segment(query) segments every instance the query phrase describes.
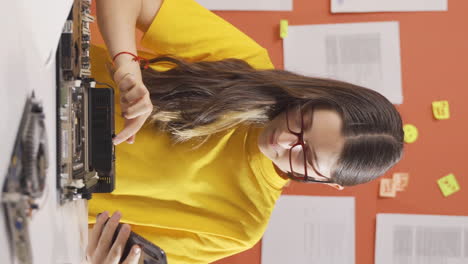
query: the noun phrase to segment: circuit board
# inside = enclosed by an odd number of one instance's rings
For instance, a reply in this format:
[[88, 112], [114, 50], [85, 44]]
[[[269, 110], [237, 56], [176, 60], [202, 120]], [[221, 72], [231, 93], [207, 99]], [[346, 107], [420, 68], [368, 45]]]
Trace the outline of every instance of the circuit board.
[[[90, 199], [93, 192], [111, 192], [114, 187], [114, 147], [112, 143], [112, 137], [114, 132], [113, 107], [113, 89], [109, 87], [105, 88], [96, 88], [96, 81], [91, 77], [90, 42], [91, 36], [88, 25], [95, 20], [90, 13], [91, 0], [75, 0], [73, 7], [64, 26], [57, 53], [57, 185], [61, 203], [83, 198]], [[102, 158], [98, 161], [96, 157]]]

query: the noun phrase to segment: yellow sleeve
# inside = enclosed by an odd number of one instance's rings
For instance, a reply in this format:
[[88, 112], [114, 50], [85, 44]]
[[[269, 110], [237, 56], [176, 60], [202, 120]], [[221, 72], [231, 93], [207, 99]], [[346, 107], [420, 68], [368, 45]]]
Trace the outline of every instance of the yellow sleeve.
[[200, 5], [193, 0], [163, 0], [161, 7], [149, 28], [142, 38], [141, 45], [151, 50], [160, 55], [165, 54], [169, 54], [184, 58], [190, 61], [214, 61], [229, 58], [235, 58], [244, 60], [253, 67], [259, 69], [270, 69], [274, 68], [269, 57], [267, 50], [261, 46], [245, 34], [229, 23], [210, 11]]

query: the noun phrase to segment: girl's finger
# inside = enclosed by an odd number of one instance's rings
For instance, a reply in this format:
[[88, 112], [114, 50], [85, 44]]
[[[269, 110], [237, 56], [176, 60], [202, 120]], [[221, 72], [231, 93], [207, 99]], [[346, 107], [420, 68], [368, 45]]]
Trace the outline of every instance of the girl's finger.
[[126, 92], [132, 89], [136, 84], [136, 80], [133, 74], [126, 74], [120, 82], [118, 83], [118, 87], [121, 92]]
[[107, 220], [109, 216], [107, 211], [106, 211], [102, 213], [96, 218], [96, 222], [94, 225], [90, 235], [89, 234], [88, 241], [88, 250], [87, 255], [92, 255], [94, 251], [97, 246], [100, 236]]
[[96, 250], [99, 252], [108, 252], [109, 249], [111, 245], [112, 239], [119, 222], [121, 216], [120, 212], [116, 211], [108, 221], [104, 228], [104, 229], [100, 237]]
[[125, 119], [124, 125], [124, 129], [117, 134], [112, 140], [114, 145], [117, 145], [125, 141], [138, 132], [143, 125], [146, 119], [146, 118], [142, 116], [134, 119]]
[[132, 105], [128, 107], [126, 111], [125, 112], [124, 117], [127, 119], [132, 119], [138, 117], [138, 116], [150, 113], [153, 109], [153, 106], [150, 100], [146, 100], [146, 96]]
[[123, 98], [121, 96], [120, 105], [122, 116], [123, 118], [124, 116], [124, 115], [129, 107], [131, 106], [131, 104], [127, 102], [125, 102], [121, 99]]
[[126, 140], [127, 143], [132, 144], [136, 141], [135, 140], [136, 135], [134, 135], [130, 137]]
[[148, 88], [147, 90], [146, 87], [142, 86], [137, 86], [133, 88], [126, 92], [121, 94], [121, 98], [122, 102], [127, 103], [131, 103], [140, 99], [149, 94]]
[[123, 250], [128, 239], [130, 234], [130, 226], [127, 224], [123, 224], [120, 229], [120, 231], [118, 235], [109, 252], [108, 259], [111, 263], [119, 263], [122, 256]]
[[141, 249], [138, 245], [134, 245], [131, 250], [129, 254], [123, 263], [124, 264], [135, 264], [139, 263], [139, 260], [141, 256]]

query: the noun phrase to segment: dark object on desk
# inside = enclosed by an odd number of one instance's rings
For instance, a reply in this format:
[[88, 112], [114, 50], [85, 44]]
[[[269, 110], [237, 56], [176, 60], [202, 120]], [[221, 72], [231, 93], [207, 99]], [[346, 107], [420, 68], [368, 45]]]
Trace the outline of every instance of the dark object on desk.
[[112, 87], [102, 88], [96, 88], [96, 82], [91, 76], [91, 67], [89, 55], [90, 41], [89, 23], [95, 20], [90, 14], [90, 0], [74, 0], [74, 3], [63, 29], [56, 56], [57, 62], [57, 186], [61, 203], [82, 198], [90, 199], [93, 192], [112, 192], [115, 187], [115, 152], [112, 137], [114, 133], [114, 96]]
[[2, 202], [5, 215], [10, 248], [12, 258], [12, 263], [20, 263], [27, 264], [32, 263], [32, 257], [31, 244], [29, 236], [29, 221], [34, 210], [39, 209], [35, 199], [43, 196], [45, 185], [48, 160], [47, 142], [43, 110], [41, 104], [32, 96], [26, 102], [6, 177], [2, 190]]
[[[132, 231], [131, 231], [128, 239], [125, 245], [121, 259], [121, 263], [126, 259], [129, 254], [132, 247], [136, 244], [141, 247], [141, 255], [139, 263], [150, 264], [167, 264], [167, 260], [165, 252], [160, 248], [144, 238]], [[120, 231], [122, 224], [120, 222], [114, 233], [111, 245], [113, 244], [117, 238], [118, 234]], [[99, 217], [99, 213], [96, 217]], [[107, 222], [110, 218], [106, 222]]]

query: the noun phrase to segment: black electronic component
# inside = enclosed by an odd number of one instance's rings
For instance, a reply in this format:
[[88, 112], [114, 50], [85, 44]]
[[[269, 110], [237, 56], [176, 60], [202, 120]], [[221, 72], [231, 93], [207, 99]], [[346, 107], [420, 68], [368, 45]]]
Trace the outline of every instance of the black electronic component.
[[112, 192], [115, 187], [114, 174], [114, 154], [115, 152], [112, 137], [115, 131], [114, 128], [114, 117], [113, 100], [114, 96], [113, 89], [109, 88], [95, 88], [93, 89], [89, 89], [89, 128], [89, 153], [90, 169], [97, 171], [99, 175], [99, 179], [93, 191], [103, 193]]
[[[141, 247], [141, 257], [144, 264], [167, 264], [167, 260], [165, 252], [160, 248], [139, 235], [132, 231], [131, 231], [128, 239], [123, 250], [120, 264], [127, 258], [130, 253], [131, 248], [136, 244]], [[115, 241], [122, 225], [121, 222], [117, 227], [112, 240], [112, 244]]]

